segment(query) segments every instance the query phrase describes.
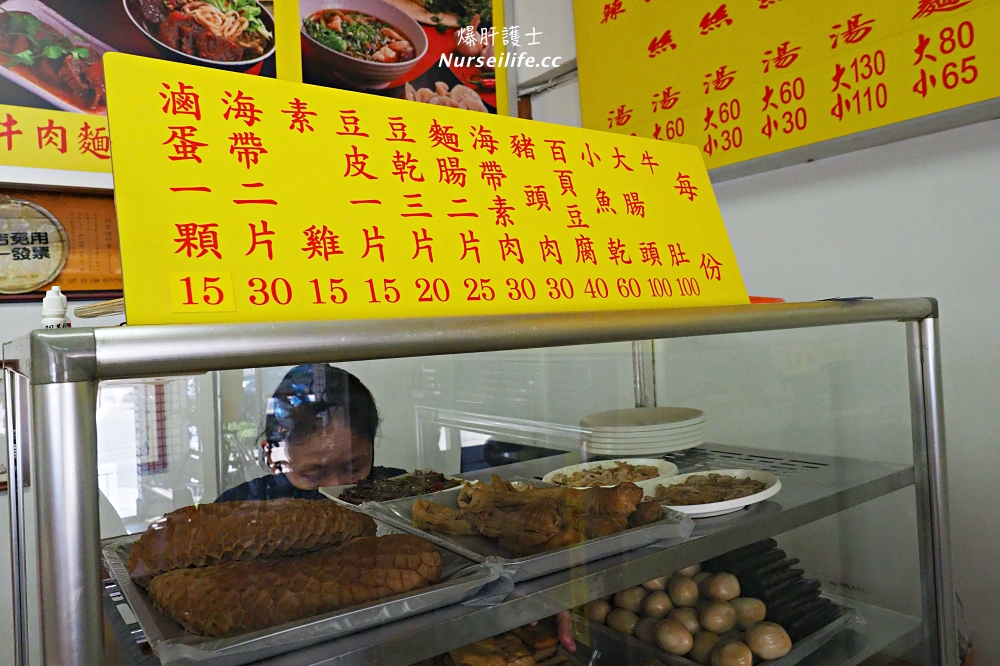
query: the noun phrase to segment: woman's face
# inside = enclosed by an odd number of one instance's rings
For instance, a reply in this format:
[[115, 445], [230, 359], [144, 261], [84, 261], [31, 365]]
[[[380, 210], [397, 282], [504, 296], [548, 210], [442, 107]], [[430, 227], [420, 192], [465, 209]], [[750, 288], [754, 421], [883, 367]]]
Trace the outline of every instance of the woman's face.
[[342, 419], [335, 418], [324, 428], [319, 429], [307, 438], [289, 444], [287, 453], [290, 470], [287, 474], [289, 481], [298, 488], [305, 490], [315, 490], [321, 487], [352, 484], [369, 476], [373, 462], [373, 442], [352, 432]]

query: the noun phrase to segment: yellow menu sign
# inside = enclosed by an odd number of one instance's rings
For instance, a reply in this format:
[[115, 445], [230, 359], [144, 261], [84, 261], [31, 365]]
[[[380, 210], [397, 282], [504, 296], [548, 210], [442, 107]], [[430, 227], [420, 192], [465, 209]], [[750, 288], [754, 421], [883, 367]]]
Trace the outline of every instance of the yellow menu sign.
[[986, 100], [1000, 96], [1000, 5], [994, 0], [847, 0], [840, 2], [807, 2], [803, 0], [747, 0], [742, 2], [655, 0], [574, 0], [583, 126], [619, 133], [692, 144], [701, 148], [709, 169], [724, 166]]
[[106, 58], [110, 124], [115, 144], [113, 163], [127, 315], [130, 324], [263, 321], [432, 316], [675, 307], [746, 303], [747, 296], [704, 165], [696, 148], [247, 76], [111, 53]]

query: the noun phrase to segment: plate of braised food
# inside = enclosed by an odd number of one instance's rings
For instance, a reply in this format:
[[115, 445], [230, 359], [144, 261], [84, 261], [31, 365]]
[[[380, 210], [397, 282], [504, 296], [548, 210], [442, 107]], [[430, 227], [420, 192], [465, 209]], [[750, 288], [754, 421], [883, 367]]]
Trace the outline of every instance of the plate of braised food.
[[772, 497], [781, 490], [781, 480], [771, 473], [746, 469], [727, 469], [683, 474], [659, 481], [647, 500], [654, 500], [664, 505], [695, 518], [718, 516], [734, 512]]

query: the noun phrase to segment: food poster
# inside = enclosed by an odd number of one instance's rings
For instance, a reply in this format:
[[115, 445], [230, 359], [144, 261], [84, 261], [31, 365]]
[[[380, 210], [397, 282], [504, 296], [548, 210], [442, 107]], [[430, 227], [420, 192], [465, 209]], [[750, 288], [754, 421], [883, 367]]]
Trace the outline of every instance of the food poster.
[[[505, 100], [504, 76], [498, 81], [488, 57], [503, 55], [502, 8], [494, 13], [491, 0], [300, 0], [282, 0], [282, 22], [276, 20], [274, 3], [261, 0], [7, 0], [0, 3], [0, 165], [110, 173], [111, 142], [106, 121], [106, 98], [103, 55], [120, 52], [267, 78], [283, 75], [278, 44], [287, 45], [287, 57], [301, 63], [310, 83], [495, 113], [499, 94]], [[183, 91], [162, 91], [162, 104], [184, 103]], [[453, 60], [458, 53], [477, 54], [476, 62]], [[283, 67], [300, 81], [299, 67]]]
[[[496, 61], [503, 61], [506, 51], [520, 46], [521, 37], [516, 29], [503, 29], [502, 0], [298, 0], [302, 22], [302, 60], [303, 82], [480, 112], [497, 113], [498, 106], [507, 106], [503, 80], [498, 83]], [[368, 46], [376, 33], [390, 36], [390, 42], [376, 50]]]
[[[823, 3], [798, 0], [697, 1], [657, 0], [574, 0], [583, 125], [594, 129], [698, 145], [710, 169], [741, 162], [1000, 97], [1000, 4], [995, 0], [849, 0]], [[614, 58], [606, 55], [609, 44], [617, 45]]]
[[[114, 174], [128, 323], [133, 324], [256, 322], [477, 315], [743, 304], [749, 301], [700, 152], [690, 146], [479, 113], [440, 104], [426, 104], [109, 53], [107, 59], [110, 122], [115, 139]], [[159, 92], [185, 90], [191, 105], [164, 106]]]

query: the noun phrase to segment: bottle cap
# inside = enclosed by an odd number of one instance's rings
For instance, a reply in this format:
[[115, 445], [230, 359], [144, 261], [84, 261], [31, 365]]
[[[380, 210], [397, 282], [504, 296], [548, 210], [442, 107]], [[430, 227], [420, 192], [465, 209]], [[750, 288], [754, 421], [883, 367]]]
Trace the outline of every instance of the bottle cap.
[[46, 294], [42, 302], [42, 317], [65, 317], [67, 313], [68, 307], [67, 297], [63, 294], [59, 286], [53, 286]]

